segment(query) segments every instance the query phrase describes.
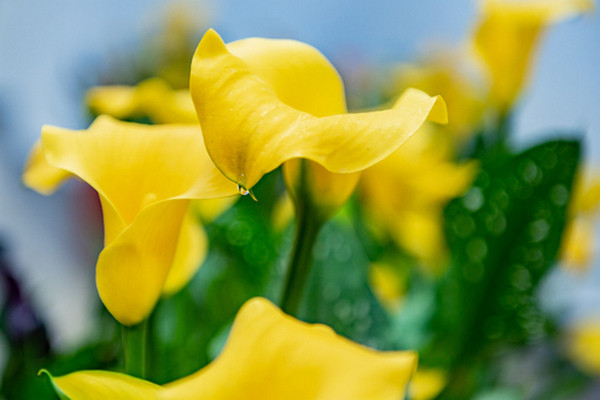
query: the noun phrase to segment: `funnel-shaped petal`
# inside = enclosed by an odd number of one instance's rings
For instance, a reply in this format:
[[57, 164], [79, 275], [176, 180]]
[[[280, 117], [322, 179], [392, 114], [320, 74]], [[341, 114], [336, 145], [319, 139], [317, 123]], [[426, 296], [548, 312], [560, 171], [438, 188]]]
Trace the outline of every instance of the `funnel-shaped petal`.
[[[416, 90], [408, 90], [391, 110], [346, 115], [341, 81], [332, 66], [318, 51], [303, 43], [287, 40], [248, 39], [226, 46], [216, 32], [209, 30], [198, 46], [192, 64], [190, 88], [209, 154], [219, 169], [231, 180], [249, 189], [266, 173], [293, 158], [304, 158], [317, 162], [331, 172], [345, 173], [363, 170], [389, 155], [428, 119], [445, 122], [446, 117], [445, 107], [441, 99]], [[295, 90], [299, 87], [294, 78], [306, 83], [304, 90]], [[318, 87], [323, 87], [324, 91], [319, 96]]]
[[[152, 126], [120, 122], [108, 117], [100, 117], [85, 131], [73, 131], [47, 126], [42, 130], [42, 143], [46, 160], [54, 167], [77, 176], [91, 185], [99, 194], [103, 210], [105, 231], [105, 248], [99, 256], [97, 268], [97, 283], [100, 296], [110, 312], [123, 324], [135, 324], [147, 316], [163, 290], [169, 273], [174, 270], [166, 290], [172, 291], [181, 286], [190, 275], [194, 256], [204, 252], [205, 243], [195, 230], [194, 220], [188, 216], [182, 226], [190, 199], [223, 197], [235, 194], [236, 187], [222, 176], [212, 163], [206, 152], [199, 127], [179, 125]], [[176, 256], [179, 245], [186, 254]]]
[[527, 0], [523, 1], [505, 0], [483, 0], [482, 5], [482, 18], [475, 32], [474, 43], [476, 49], [487, 69], [491, 82], [491, 99], [501, 111], [506, 111], [514, 101], [520, 92], [527, 78], [537, 44], [546, 27], [562, 20], [592, 9], [594, 5], [591, 0]]
[[[83, 371], [52, 379], [55, 386], [72, 400], [110, 398], [115, 400], [136, 399], [190, 400], [204, 399], [221, 400], [239, 399], [254, 400], [329, 400], [334, 399], [357, 400], [394, 400], [403, 398], [409, 380], [416, 366], [416, 355], [411, 352], [379, 352], [363, 347], [337, 335], [328, 327], [300, 322], [284, 314], [264, 298], [256, 298], [247, 302], [238, 313], [228, 341], [222, 353], [212, 364], [190, 376], [161, 387], [125, 375], [96, 371]], [[99, 397], [99, 392], [106, 397]]]

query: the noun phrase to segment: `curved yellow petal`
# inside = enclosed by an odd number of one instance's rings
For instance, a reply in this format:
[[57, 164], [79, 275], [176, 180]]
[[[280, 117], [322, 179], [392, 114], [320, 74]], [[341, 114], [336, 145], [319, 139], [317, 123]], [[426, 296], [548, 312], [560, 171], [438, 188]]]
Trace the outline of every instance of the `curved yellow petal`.
[[71, 400], [145, 400], [160, 399], [159, 394], [163, 387], [147, 381], [118, 373], [106, 371], [92, 371], [81, 371], [58, 377], [54, 377], [48, 374], [56, 390]]
[[31, 151], [26, 164], [22, 178], [25, 185], [30, 188], [42, 194], [47, 195], [54, 193], [59, 186], [72, 176], [70, 172], [55, 167], [48, 163], [41, 146], [41, 141], [37, 141], [34, 145]]
[[68, 171], [80, 177], [100, 193], [114, 208], [125, 223], [130, 223], [145, 206], [162, 201], [177, 198], [213, 198], [229, 196], [237, 192], [235, 186], [226, 180], [214, 166], [208, 156], [202, 140], [202, 133], [197, 125], [150, 125], [122, 122], [107, 116], [100, 116], [86, 131], [74, 131], [45, 125], [42, 130], [42, 142], [47, 160], [54, 166]]
[[111, 314], [124, 325], [137, 324], [149, 314], [163, 291], [171, 292], [185, 284], [200, 264], [206, 243], [195, 221], [189, 219], [182, 224], [190, 199], [230, 196], [238, 191], [235, 185], [222, 176], [212, 163], [205, 150], [200, 130], [197, 126], [153, 126], [121, 122], [105, 116], [99, 118], [85, 131], [73, 131], [52, 127], [44, 127], [42, 133], [43, 148], [47, 159], [52, 165], [78, 176], [98, 191], [103, 209], [105, 232], [105, 247], [98, 258], [96, 280], [100, 297]]
[[183, 198], [170, 201], [165, 201], [145, 208], [130, 225], [102, 250], [97, 261], [96, 272], [96, 283], [100, 297], [110, 313], [123, 325], [133, 325], [140, 322], [148, 316], [159, 299], [175, 257], [182, 221], [189, 202]]
[[[317, 162], [332, 172], [347, 173], [360, 171], [384, 158], [404, 142], [427, 118], [442, 121], [446, 119], [445, 107], [441, 99], [416, 90], [408, 90], [391, 110], [357, 114], [339, 114], [319, 117], [285, 103], [279, 96], [278, 87], [253, 71], [251, 61], [247, 62], [231, 53], [216, 32], [209, 30], [200, 43], [193, 58], [190, 85], [192, 96], [203, 131], [207, 150], [218, 168], [231, 180], [249, 189], [266, 173], [276, 168], [285, 161], [295, 158], [305, 158]], [[292, 76], [296, 59], [288, 56], [290, 76]], [[301, 63], [301, 71], [307, 70]], [[270, 42], [261, 41], [261, 46]], [[314, 65], [322, 66], [320, 62]]]
[[[305, 112], [317, 117], [347, 113], [343, 82], [332, 64], [316, 48], [300, 42], [291, 40], [274, 40], [259, 38], [249, 38], [230, 43], [227, 47], [232, 54], [244, 60], [253, 73], [268, 83], [283, 103], [297, 110]], [[293, 159], [282, 164], [287, 187], [291, 192], [292, 196], [296, 198], [297, 184], [304, 186], [310, 193], [313, 204], [324, 214], [333, 214], [340, 206], [344, 204], [355, 188], [359, 175], [358, 173], [344, 174], [331, 173], [318, 164], [307, 160]], [[305, 165], [307, 173], [306, 182], [298, 182], [299, 165]]]
[[492, 86], [490, 95], [492, 100], [501, 111], [505, 111], [514, 101], [523, 87], [528, 75], [532, 58], [539, 39], [547, 26], [591, 9], [595, 6], [591, 0], [530, 0], [522, 1], [498, 0], [487, 0], [482, 3], [482, 19], [477, 28], [474, 37], [474, 46], [488, 70]]
[[337, 335], [329, 328], [323, 325], [306, 324], [284, 314], [266, 299], [256, 298], [248, 301], [238, 312], [229, 338], [221, 355], [207, 367], [189, 376], [161, 387], [139, 379], [116, 373], [97, 371], [82, 371], [56, 378], [51, 377], [56, 388], [73, 400], [113, 399], [118, 400], [156, 399], [167, 400], [196, 400], [200, 399], [221, 400], [241, 399], [252, 400], [329, 400], [334, 399], [357, 400], [396, 400], [404, 397], [408, 382], [416, 367], [416, 355], [412, 352], [378, 352], [359, 345]]
[[208, 250], [208, 239], [206, 233], [195, 212], [194, 207], [189, 207], [182, 224], [174, 259], [163, 287], [163, 293], [166, 295], [171, 295], [179, 291], [190, 280], [201, 265], [205, 258]]
[[226, 48], [233, 54], [243, 60], [252, 73], [266, 81], [277, 95], [280, 101], [295, 109], [306, 112], [314, 116], [319, 117], [337, 114], [343, 114], [347, 112], [344, 87], [342, 80], [333, 66], [317, 49], [304, 43], [292, 40], [276, 40], [260, 38], [249, 38], [229, 43]]
[[197, 123], [197, 119], [192, 101], [188, 90], [173, 90], [165, 80], [160, 78], [151, 78], [141, 82], [136, 86], [128, 86], [118, 85], [93, 87], [86, 95], [86, 100], [91, 110], [97, 114], [105, 114], [120, 119], [141, 117], [146, 116], [156, 123]]
[[328, 400], [332, 399], [361, 400], [389, 400], [402, 398], [409, 380], [416, 366], [416, 355], [411, 352], [392, 352], [382, 353], [363, 347], [337, 335], [327, 326], [306, 324], [286, 315], [265, 299], [256, 298], [247, 302], [238, 313], [228, 341], [221, 355], [210, 365], [197, 373], [165, 386], [165, 399], [190, 400], [203, 398], [215, 400], [236, 398], [270, 400]]

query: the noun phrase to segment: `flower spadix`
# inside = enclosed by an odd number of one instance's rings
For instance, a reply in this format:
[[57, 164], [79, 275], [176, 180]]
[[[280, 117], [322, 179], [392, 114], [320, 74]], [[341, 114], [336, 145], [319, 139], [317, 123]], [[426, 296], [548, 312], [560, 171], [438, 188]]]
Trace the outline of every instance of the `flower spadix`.
[[56, 388], [72, 400], [90, 400], [110, 398], [116, 400], [150, 399], [179, 400], [205, 399], [218, 400], [242, 399], [253, 400], [327, 400], [334, 399], [357, 400], [396, 400], [404, 397], [407, 384], [416, 366], [416, 355], [411, 352], [379, 352], [363, 347], [337, 335], [328, 326], [305, 324], [284, 314], [266, 299], [256, 298], [247, 302], [238, 313], [228, 340], [222, 353], [212, 364], [189, 376], [164, 386], [160, 386], [122, 374], [100, 371], [83, 371], [52, 379]]
[[[150, 313], [163, 290], [173, 291], [187, 281], [197, 266], [192, 265], [198, 257], [199, 246], [205, 244], [202, 235], [189, 212], [189, 200], [228, 196], [236, 193], [236, 187], [215, 168], [206, 152], [199, 127], [194, 125], [145, 125], [121, 122], [102, 115], [85, 131], [75, 131], [49, 126], [43, 126], [41, 146], [45, 162], [55, 169], [55, 174], [35, 174], [27, 181], [31, 186], [51, 189], [73, 174], [89, 184], [98, 192], [102, 206], [104, 222], [105, 246], [99, 256], [96, 271], [96, 282], [101, 299], [114, 317], [124, 325], [137, 324]], [[45, 169], [35, 150], [29, 167], [35, 170]]]
[[209, 154], [223, 174], [243, 188], [250, 189], [266, 173], [292, 158], [303, 158], [316, 162], [329, 171], [337, 173], [348, 173], [360, 171], [384, 158], [399, 146], [428, 119], [444, 122], [446, 118], [445, 106], [439, 97], [432, 97], [415, 89], [406, 91], [391, 110], [347, 115], [342, 81], [334, 68], [322, 54], [309, 45], [292, 40], [246, 39], [226, 45], [215, 31], [209, 30], [202, 39], [193, 58], [190, 81], [190, 89]]
[[527, 78], [539, 40], [548, 26], [574, 16], [593, 9], [594, 5], [593, 0], [482, 0], [482, 18], [476, 29], [474, 37], [474, 45], [477, 52], [487, 69], [491, 84], [490, 99], [501, 112], [505, 112], [517, 98]]

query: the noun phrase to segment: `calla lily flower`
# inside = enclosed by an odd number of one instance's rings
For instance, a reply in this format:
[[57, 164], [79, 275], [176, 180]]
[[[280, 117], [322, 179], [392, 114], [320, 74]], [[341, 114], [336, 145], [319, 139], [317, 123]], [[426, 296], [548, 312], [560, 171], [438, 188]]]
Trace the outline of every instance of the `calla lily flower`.
[[418, 259], [432, 272], [436, 272], [445, 259], [446, 249], [443, 231], [443, 209], [449, 200], [463, 193], [469, 186], [476, 171], [477, 164], [473, 162], [458, 164], [452, 160], [453, 155], [447, 148], [438, 146], [433, 125], [426, 125], [400, 148], [381, 162], [362, 173], [360, 193], [372, 225], [376, 233], [387, 234], [396, 241], [399, 246]]
[[482, 18], [476, 29], [474, 37], [474, 45], [477, 52], [487, 69], [492, 86], [490, 96], [492, 101], [501, 112], [506, 112], [518, 96], [527, 79], [537, 45], [546, 28], [555, 23], [593, 9], [594, 5], [593, 0], [527, 0], [523, 1], [505, 0], [482, 0]]
[[[175, 90], [162, 78], [154, 77], [141, 82], [134, 87], [117, 85], [113, 86], [101, 86], [90, 89], [86, 95], [87, 104], [95, 113], [109, 115], [118, 119], [124, 119], [146, 117], [158, 124], [198, 124], [194, 107], [188, 89]], [[41, 145], [37, 143], [30, 157], [30, 165], [24, 178], [27, 185], [35, 188], [42, 193], [48, 194], [56, 188], [52, 181], [52, 176], [59, 180], [66, 172], [60, 172], [46, 162], [41, 152]], [[203, 222], [207, 223], [212, 221], [233, 204], [235, 197], [208, 199], [194, 201], [192, 206]], [[176, 8], [171, 18], [179, 19], [184, 17]], [[169, 23], [170, 29], [176, 29], [175, 20]], [[197, 235], [206, 236], [204, 232], [198, 231]]]
[[404, 397], [408, 382], [416, 367], [416, 355], [412, 352], [378, 352], [354, 343], [336, 334], [328, 326], [307, 324], [284, 314], [266, 299], [255, 298], [248, 301], [238, 313], [228, 340], [220, 356], [208, 366], [189, 376], [163, 386], [118, 373], [101, 371], [82, 371], [51, 379], [58, 391], [72, 400], [112, 399], [117, 400], [149, 400], [153, 399], [170, 400], [202, 399], [221, 400], [238, 399], [285, 400], [327, 400], [334, 399], [357, 400], [396, 400]]
[[[162, 292], [167, 295], [173, 294], [180, 290], [191, 278], [205, 258], [208, 250], [208, 241], [202, 223], [209, 223], [230, 207], [237, 198], [234, 196], [209, 199], [193, 200], [184, 218], [175, 259]], [[26, 186], [45, 195], [49, 195], [53, 193], [67, 180], [75, 177], [71, 172], [56, 167], [47, 161], [40, 140], [33, 147], [23, 174], [23, 181]]]
[[600, 319], [596, 317], [582, 320], [574, 324], [569, 330], [569, 335], [566, 348], [568, 356], [577, 367], [588, 374], [595, 376], [600, 376]]
[[407, 277], [402, 275], [396, 268], [394, 263], [384, 262], [372, 262], [369, 267], [368, 274], [369, 282], [374, 294], [382, 305], [389, 311], [393, 313], [399, 311], [402, 305], [407, 288]]
[[457, 51], [453, 52], [449, 49], [443, 48], [435, 51], [436, 56], [429, 56], [417, 64], [404, 64], [396, 66], [392, 71], [390, 96], [396, 96], [410, 86], [430, 93], [440, 94], [447, 104], [449, 121], [441, 130], [438, 140], [443, 141], [452, 141], [451, 145], [455, 146], [463, 143], [477, 132], [478, 125], [482, 124], [485, 94], [483, 88], [476, 84], [468, 74], [469, 68]]
[[[153, 126], [121, 122], [107, 116], [100, 116], [86, 131], [75, 131], [49, 126], [42, 128], [42, 147], [44, 159], [63, 177], [25, 172], [26, 180], [31, 186], [50, 189], [74, 174], [89, 184], [98, 192], [102, 206], [105, 232], [105, 246], [99, 256], [96, 271], [96, 281], [100, 297], [111, 314], [125, 326], [141, 322], [151, 311], [163, 291], [171, 293], [187, 282], [197, 267], [198, 258], [205, 252], [206, 242], [200, 227], [196, 225], [188, 207], [190, 199], [214, 198], [234, 195], [236, 187], [222, 176], [212, 163], [204, 147], [199, 126], [173, 125]], [[29, 167], [38, 171], [44, 168], [34, 168], [42, 158], [35, 152]]]
[[89, 90], [86, 95], [86, 101], [91, 110], [97, 114], [107, 114], [119, 119], [147, 117], [157, 124], [178, 123], [197, 123], [197, 119], [188, 89], [174, 90], [165, 80], [156, 77], [145, 80], [133, 87], [120, 85], [95, 87]]
[[596, 170], [594, 175], [585, 179], [579, 176], [575, 183], [571, 202], [569, 206], [569, 221], [564, 233], [561, 245], [561, 261], [563, 266], [572, 271], [577, 272], [584, 272], [588, 270], [597, 251], [595, 244], [595, 226], [600, 208], [600, 176]]
[[349, 173], [361, 171], [387, 156], [398, 147], [428, 119], [442, 122], [446, 121], [446, 110], [442, 98], [429, 96], [418, 90], [408, 90], [390, 110], [347, 115], [343, 85], [337, 72], [325, 57], [311, 46], [293, 40], [245, 39], [226, 45], [215, 31], [209, 30], [202, 39], [193, 58], [190, 81], [190, 89], [203, 132], [207, 150], [215, 163], [225, 176], [239, 185], [242, 191], [250, 190], [263, 175], [291, 159], [302, 158], [316, 162], [330, 172]]

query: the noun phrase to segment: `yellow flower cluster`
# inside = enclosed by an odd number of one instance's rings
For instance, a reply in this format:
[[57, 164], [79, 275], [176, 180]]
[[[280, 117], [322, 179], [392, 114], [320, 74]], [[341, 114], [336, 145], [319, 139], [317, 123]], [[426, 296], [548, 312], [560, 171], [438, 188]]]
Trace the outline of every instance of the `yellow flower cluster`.
[[[416, 258], [431, 266], [441, 265], [445, 252], [442, 228], [442, 206], [461, 193], [473, 179], [476, 163], [457, 164], [452, 146], [440, 146], [438, 140], [446, 134], [462, 139], [482, 117], [481, 100], [452, 86], [452, 76], [433, 70], [434, 83], [427, 91], [444, 85], [452, 99], [450, 117], [456, 114], [456, 122], [445, 129], [428, 122], [447, 123], [448, 115], [443, 99], [409, 87], [388, 110], [348, 114], [342, 80], [330, 62], [317, 49], [298, 41], [251, 38], [225, 44], [216, 31], [208, 30], [200, 42], [192, 59], [189, 90], [173, 90], [166, 82], [155, 77], [136, 86], [96, 88], [88, 94], [88, 104], [99, 116], [87, 130], [76, 131], [50, 126], [43, 127], [40, 142], [33, 148], [23, 179], [29, 187], [49, 195], [66, 180], [76, 176], [97, 190], [103, 210], [105, 240], [96, 265], [96, 281], [100, 298], [110, 313], [122, 324], [130, 327], [147, 319], [162, 295], [175, 293], [189, 281], [206, 256], [207, 240], [199, 215], [211, 220], [231, 204], [236, 193], [249, 194], [263, 176], [281, 166], [290, 196], [295, 203], [309, 202], [319, 220], [326, 220], [345, 203], [360, 182], [360, 194], [373, 221]], [[51, 379], [58, 391], [71, 399], [315, 399], [401, 399], [416, 368], [416, 355], [410, 352], [376, 352], [341, 338], [326, 326], [305, 324], [286, 315], [265, 299], [258, 298], [248, 301], [238, 314], [225, 349], [213, 363], [192, 375], [163, 386], [114, 372], [82, 371]], [[535, 44], [546, 25], [591, 7], [587, 0], [552, 0], [520, 3], [490, 0], [483, 2], [483, 18], [474, 35], [474, 44], [490, 76], [490, 100], [499, 113], [506, 113], [517, 98], [525, 82]], [[414, 398], [426, 399], [436, 395], [445, 385], [444, 373], [436, 370], [417, 379], [412, 390]], [[385, 267], [373, 269], [372, 278], [392, 308], [397, 307], [402, 284], [393, 281]], [[114, 119], [147, 116], [158, 125], [135, 124]]]
[[[43, 127], [41, 143], [34, 148], [23, 181], [43, 193], [50, 193], [69, 177], [76, 176], [91, 185], [100, 195], [104, 218], [105, 245], [97, 261], [96, 278], [99, 295], [107, 309], [123, 325], [135, 325], [147, 317], [162, 294], [172, 292], [187, 283], [203, 257], [198, 247], [202, 234], [189, 201], [230, 196], [238, 191], [247, 194], [264, 174], [288, 162], [286, 176], [293, 196], [298, 160], [303, 158], [312, 172], [308, 183], [314, 202], [325, 210], [338, 208], [355, 188], [359, 172], [390, 155], [428, 119], [445, 123], [446, 117], [444, 101], [414, 89], [406, 91], [390, 110], [347, 115], [343, 85], [334, 67], [313, 47], [291, 40], [245, 39], [226, 46], [217, 33], [209, 29], [193, 57], [190, 92], [200, 125], [189, 114], [189, 104], [159, 80], [146, 81], [135, 89], [116, 87], [92, 91], [88, 97], [92, 108], [121, 117], [149, 114], [158, 122], [176, 122], [180, 124], [145, 125], [119, 121], [105, 115], [98, 117], [86, 131], [75, 131], [49, 126]], [[242, 390], [247, 398], [280, 398], [325, 399], [334, 396], [361, 399], [392, 399], [401, 396], [415, 367], [413, 354], [378, 353], [343, 340], [324, 327], [308, 327], [281, 314], [272, 305], [256, 299], [241, 310], [228, 345], [218, 361], [193, 376], [163, 387], [109, 372], [80, 372], [52, 380], [59, 390], [71, 398], [195, 398], [206, 395], [211, 398], [233, 398]], [[240, 376], [230, 382], [235, 369]]]

